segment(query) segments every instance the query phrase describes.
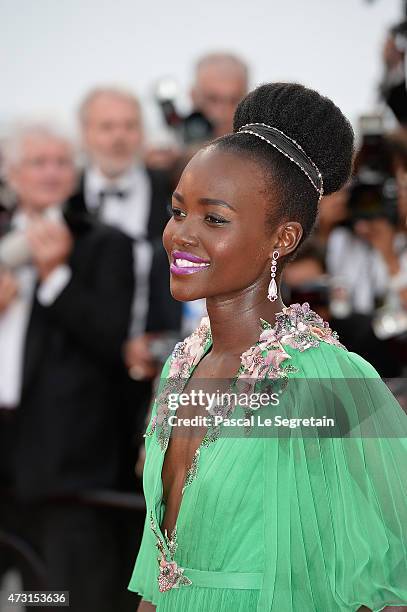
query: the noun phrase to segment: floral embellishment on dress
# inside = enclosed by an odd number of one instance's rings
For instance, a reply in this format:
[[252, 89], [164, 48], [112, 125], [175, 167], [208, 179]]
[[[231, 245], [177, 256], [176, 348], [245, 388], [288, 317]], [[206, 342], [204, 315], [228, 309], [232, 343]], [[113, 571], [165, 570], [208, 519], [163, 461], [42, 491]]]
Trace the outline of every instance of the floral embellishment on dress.
[[[241, 393], [252, 393], [257, 382], [263, 380], [282, 381], [283, 385], [280, 389], [284, 389], [289, 379], [289, 374], [298, 372], [297, 368], [286, 362], [292, 358], [283, 346], [288, 346], [303, 351], [313, 347], [318, 347], [321, 341], [344, 348], [339, 341], [337, 335], [321, 317], [311, 310], [308, 303], [291, 305], [282, 309], [277, 315], [274, 326], [260, 318], [261, 332], [258, 342], [241, 355], [241, 364], [236, 377], [232, 380], [231, 390]], [[194, 366], [198, 364], [204, 354], [208, 344], [212, 340], [209, 317], [203, 317], [197, 329], [182, 342], [177, 343], [171, 357], [168, 377], [157, 397], [157, 414], [147, 435], [151, 435], [159, 425], [157, 438], [162, 450], [165, 451], [168, 445], [171, 429], [168, 422], [169, 414], [169, 394], [178, 394], [182, 392]], [[200, 449], [213, 443], [219, 438], [221, 426], [212, 424], [209, 427], [194, 456], [192, 464], [187, 473], [183, 490], [192, 483], [197, 474], [199, 462]], [[220, 415], [224, 418], [229, 418], [236, 406], [232, 403], [219, 406], [215, 404], [209, 411], [209, 417]], [[245, 414], [250, 415], [255, 409], [244, 409]]]
[[159, 567], [158, 583], [159, 591], [161, 592], [165, 592], [173, 588], [177, 588], [182, 585], [188, 585], [192, 584], [190, 579], [183, 575], [184, 569], [179, 566], [174, 560], [174, 556], [177, 548], [176, 531], [176, 526], [169, 538], [165, 530], [165, 538], [170, 558], [168, 562], [164, 543], [159, 533], [155, 523], [152, 511], [150, 513], [150, 526], [156, 538], [156, 545], [161, 555], [157, 558]]
[[170, 414], [168, 399], [170, 394], [180, 394], [187, 383], [191, 370], [200, 360], [205, 351], [207, 344], [211, 339], [211, 335], [209, 321], [209, 317], [203, 317], [200, 324], [196, 330], [182, 342], [176, 344], [171, 356], [168, 376], [157, 396], [157, 414], [152, 429], [159, 426], [158, 440], [162, 450], [165, 451], [168, 445], [170, 433], [170, 427], [168, 421]]
[[164, 592], [170, 590], [170, 589], [179, 587], [181, 584], [186, 585], [191, 584], [191, 581], [182, 574], [184, 570], [178, 566], [176, 562], [167, 562], [163, 557], [160, 562], [160, 573], [158, 579], [159, 588], [160, 592]]
[[[274, 334], [269, 331], [273, 328], [265, 329], [261, 334], [258, 342], [241, 355], [241, 364], [235, 384], [240, 393], [250, 393], [253, 389], [257, 381], [266, 377], [275, 379], [286, 377], [289, 371], [296, 371], [295, 368], [288, 367], [283, 368], [281, 364], [292, 357], [285, 350]], [[267, 322], [261, 320], [263, 326]]]
[[328, 323], [312, 310], [307, 302], [303, 304], [294, 304], [288, 307], [284, 307], [281, 313], [276, 314], [276, 322], [274, 326], [264, 331], [262, 336], [299, 350], [303, 351], [309, 348], [319, 346], [319, 342], [322, 341], [344, 348], [339, 341], [337, 333], [331, 330]]

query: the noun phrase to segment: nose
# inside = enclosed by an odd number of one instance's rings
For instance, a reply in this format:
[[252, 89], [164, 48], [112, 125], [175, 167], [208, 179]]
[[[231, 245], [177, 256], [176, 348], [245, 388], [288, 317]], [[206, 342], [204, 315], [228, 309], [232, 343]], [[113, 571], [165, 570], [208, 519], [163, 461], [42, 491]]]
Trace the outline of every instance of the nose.
[[194, 246], [194, 247], [199, 245], [199, 239], [194, 230], [193, 226], [186, 219], [181, 223], [175, 224], [176, 226], [173, 230], [172, 241], [175, 246]]
[[175, 246], [179, 246], [183, 247], [190, 246], [196, 246], [200, 245], [198, 240], [195, 236], [189, 235], [185, 235], [185, 233], [181, 234], [183, 235], [174, 234], [173, 237], [173, 242]]

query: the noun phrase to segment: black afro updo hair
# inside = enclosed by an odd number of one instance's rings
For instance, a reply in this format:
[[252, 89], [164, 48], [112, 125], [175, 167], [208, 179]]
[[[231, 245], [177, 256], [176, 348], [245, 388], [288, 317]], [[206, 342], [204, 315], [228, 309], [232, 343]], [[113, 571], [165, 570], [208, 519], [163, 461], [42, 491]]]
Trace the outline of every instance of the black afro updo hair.
[[330, 194], [340, 189], [348, 180], [351, 172], [354, 149], [354, 135], [352, 127], [340, 110], [331, 100], [321, 95], [316, 91], [294, 83], [273, 83], [261, 85], [251, 92], [239, 103], [234, 116], [234, 133], [219, 138], [214, 144], [218, 147], [244, 154], [263, 166], [265, 174], [265, 181], [270, 193], [271, 206], [268, 221], [271, 227], [281, 220], [299, 221], [303, 228], [303, 240], [308, 236], [314, 225], [317, 216], [319, 195], [308, 179], [300, 169], [272, 146], [251, 134], [237, 134], [239, 128], [250, 123], [263, 123], [281, 130], [288, 136], [298, 142], [320, 171], [323, 177], [324, 195]]

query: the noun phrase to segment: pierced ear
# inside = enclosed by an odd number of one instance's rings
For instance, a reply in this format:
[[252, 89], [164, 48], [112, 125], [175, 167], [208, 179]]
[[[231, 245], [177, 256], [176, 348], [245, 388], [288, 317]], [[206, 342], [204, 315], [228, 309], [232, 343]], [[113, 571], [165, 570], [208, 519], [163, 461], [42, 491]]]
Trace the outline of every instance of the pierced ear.
[[[298, 222], [287, 222], [286, 224], [282, 225], [278, 228], [276, 240], [273, 247], [273, 251], [278, 249], [281, 258], [295, 251], [303, 235], [303, 226]], [[272, 251], [269, 256], [272, 257]]]

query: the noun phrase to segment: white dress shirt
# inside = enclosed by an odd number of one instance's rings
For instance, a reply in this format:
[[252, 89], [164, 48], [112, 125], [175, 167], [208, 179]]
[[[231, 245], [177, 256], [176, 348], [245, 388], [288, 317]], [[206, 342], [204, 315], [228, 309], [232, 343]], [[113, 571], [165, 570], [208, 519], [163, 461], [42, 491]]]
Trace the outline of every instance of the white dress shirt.
[[[26, 264], [11, 272], [17, 281], [19, 289], [17, 295], [5, 310], [0, 313], [0, 407], [13, 409], [20, 403], [23, 372], [23, 365], [26, 334], [32, 307], [34, 292], [38, 277], [36, 269], [32, 264]], [[37, 288], [37, 299], [44, 307], [52, 304], [68, 283], [71, 277], [71, 271], [68, 265], [64, 264], [57, 267], [49, 275]], [[23, 212], [18, 212], [13, 218], [11, 223], [12, 229], [24, 231], [29, 219]], [[61, 217], [60, 209], [53, 209], [53, 213], [46, 216]]]
[[113, 181], [104, 176], [97, 168], [91, 167], [85, 172], [84, 185], [85, 202], [88, 209], [96, 212], [100, 205], [100, 193], [114, 189], [127, 193], [126, 197], [121, 198], [115, 195], [108, 195], [104, 197], [100, 215], [100, 219], [105, 223], [118, 228], [131, 237], [135, 238], [146, 236], [151, 200], [151, 187], [148, 175], [143, 165], [134, 165], [125, 173]]
[[370, 314], [374, 311], [376, 298], [383, 298], [386, 303], [397, 298], [397, 291], [403, 286], [407, 286], [407, 254], [405, 237], [402, 233], [395, 236], [395, 250], [398, 254], [401, 269], [396, 277], [390, 277], [386, 264], [381, 254], [368, 243], [357, 236], [347, 228], [338, 227], [332, 231], [328, 241], [327, 250], [327, 272], [335, 278], [340, 278], [346, 285], [352, 308], [355, 312], [363, 314]]
[[[131, 321], [129, 332], [129, 337], [134, 337], [145, 330], [149, 299], [149, 277], [153, 253], [151, 244], [147, 239], [147, 233], [151, 202], [151, 184], [146, 170], [141, 164], [135, 164], [128, 171], [113, 181], [104, 176], [99, 169], [93, 166], [85, 172], [84, 183], [84, 194], [86, 206], [90, 212], [99, 212], [99, 219], [103, 222], [119, 229], [136, 241], [134, 245], [134, 271], [136, 283], [136, 289], [133, 301]], [[101, 192], [107, 192], [117, 190], [125, 193], [125, 198], [111, 194], [103, 196], [103, 204], [101, 204]]]

